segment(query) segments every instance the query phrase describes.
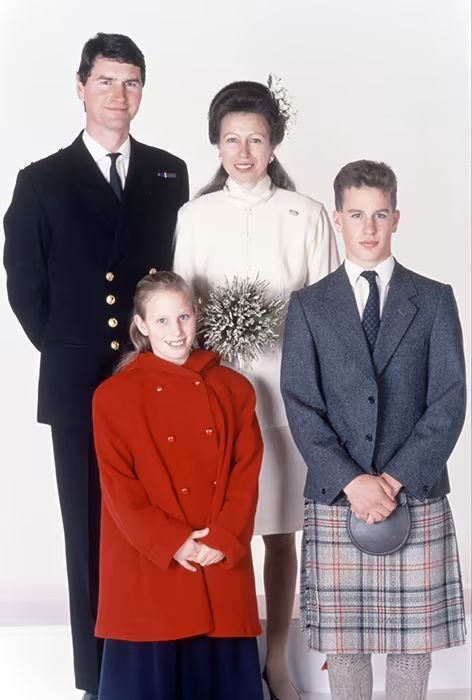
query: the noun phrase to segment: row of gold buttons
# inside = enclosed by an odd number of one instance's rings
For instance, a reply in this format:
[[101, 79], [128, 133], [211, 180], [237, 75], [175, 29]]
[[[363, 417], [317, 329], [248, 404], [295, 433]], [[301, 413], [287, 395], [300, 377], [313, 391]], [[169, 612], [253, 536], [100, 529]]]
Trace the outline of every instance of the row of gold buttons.
[[[111, 294], [106, 296], [106, 302], [109, 306], [115, 304], [116, 300], [114, 295]], [[111, 340], [110, 345], [111, 349], [115, 351], [119, 350], [120, 344], [118, 340]], [[110, 317], [108, 320], [108, 324], [111, 328], [115, 328], [118, 324], [118, 320], [114, 317]], [[106, 279], [111, 282], [114, 278], [113, 272], [108, 272], [106, 275]]]
[[[112, 294], [106, 295], [106, 302], [109, 306], [115, 304], [116, 300], [115, 296]], [[115, 351], [119, 350], [120, 344], [118, 340], [111, 340], [110, 345], [111, 349]], [[114, 317], [110, 317], [108, 320], [109, 327], [114, 328], [118, 325], [118, 320]], [[108, 271], [105, 276], [105, 277], [108, 282], [112, 282], [114, 279], [114, 272]]]
[[[114, 305], [116, 301], [114, 294], [110, 294], [106, 296], [106, 303], [109, 305]], [[114, 317], [110, 317], [108, 320], [108, 325], [112, 328], [116, 328], [118, 324], [118, 320]], [[116, 340], [111, 340], [110, 345], [111, 349], [115, 351], [119, 350], [121, 344]], [[113, 272], [109, 271], [105, 274], [105, 277], [108, 282], [112, 282], [115, 277]], [[149, 269], [149, 274], [155, 274], [157, 271], [157, 269], [153, 267]]]
[[[105, 277], [107, 281], [111, 282], [114, 280], [114, 276], [115, 277], [113, 272], [110, 271], [106, 273]], [[157, 269], [155, 267], [151, 267], [149, 271], [149, 274], [155, 274], [157, 273]]]
[[[112, 294], [106, 295], [106, 302], [109, 306], [115, 304], [116, 300], [115, 296]], [[121, 344], [116, 340], [111, 340], [110, 345], [111, 349], [115, 351], [119, 350]], [[114, 328], [118, 325], [118, 320], [114, 317], [110, 317], [108, 320], [109, 327]], [[112, 282], [114, 279], [114, 273], [110, 271], [106, 273], [105, 277], [108, 282]]]

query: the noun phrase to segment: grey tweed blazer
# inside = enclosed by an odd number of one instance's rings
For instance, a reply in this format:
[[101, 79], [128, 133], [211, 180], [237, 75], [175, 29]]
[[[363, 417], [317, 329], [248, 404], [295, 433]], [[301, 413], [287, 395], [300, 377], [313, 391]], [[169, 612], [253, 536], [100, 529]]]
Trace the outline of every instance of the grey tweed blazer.
[[465, 413], [465, 373], [461, 329], [452, 287], [408, 271], [396, 261], [372, 359], [362, 328], [352, 288], [343, 266], [317, 283], [292, 294], [284, 333], [281, 385], [289, 425], [294, 439], [308, 467], [305, 497], [320, 503], [332, 504], [353, 478], [364, 473], [379, 474], [385, 471], [400, 481], [407, 492], [420, 500], [445, 494], [450, 490], [446, 464], [461, 431]]

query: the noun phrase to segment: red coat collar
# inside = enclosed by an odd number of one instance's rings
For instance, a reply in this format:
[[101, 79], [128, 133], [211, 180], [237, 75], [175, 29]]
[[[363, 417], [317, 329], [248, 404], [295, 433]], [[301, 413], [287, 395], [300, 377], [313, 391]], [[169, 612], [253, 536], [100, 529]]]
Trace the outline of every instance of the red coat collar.
[[203, 374], [212, 367], [220, 364], [220, 356], [215, 352], [197, 349], [192, 352], [185, 364], [181, 365], [174, 364], [155, 355], [151, 352], [142, 352], [137, 358], [124, 368], [124, 371], [130, 371], [134, 369], [139, 369], [148, 372], [155, 372], [181, 376], [186, 374], [193, 375], [196, 373]]

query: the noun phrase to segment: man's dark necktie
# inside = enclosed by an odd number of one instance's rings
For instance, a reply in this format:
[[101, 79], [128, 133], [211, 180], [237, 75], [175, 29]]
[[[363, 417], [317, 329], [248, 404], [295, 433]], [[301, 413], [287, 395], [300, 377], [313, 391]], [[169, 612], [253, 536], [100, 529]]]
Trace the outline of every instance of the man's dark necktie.
[[377, 337], [380, 323], [380, 315], [379, 292], [376, 279], [378, 274], [374, 271], [365, 271], [360, 274], [369, 282], [369, 295], [364, 310], [362, 318], [362, 324], [371, 355], [372, 355]]
[[107, 154], [111, 161], [110, 170], [110, 185], [117, 199], [121, 202], [122, 198], [123, 189], [121, 179], [118, 173], [116, 165], [117, 158], [122, 154], [118, 152], [119, 153], [111, 153]]

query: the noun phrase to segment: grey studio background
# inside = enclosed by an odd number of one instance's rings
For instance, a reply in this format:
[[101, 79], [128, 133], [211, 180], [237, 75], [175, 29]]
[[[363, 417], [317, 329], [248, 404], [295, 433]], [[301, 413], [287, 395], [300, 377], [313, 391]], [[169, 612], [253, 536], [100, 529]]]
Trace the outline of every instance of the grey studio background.
[[[3, 214], [9, 204], [18, 169], [70, 143], [83, 126], [82, 106], [75, 94], [75, 75], [83, 42], [98, 31], [125, 33], [132, 37], [144, 52], [147, 64], [147, 78], [141, 110], [131, 129], [136, 139], [170, 150], [188, 162], [193, 195], [217, 167], [217, 156], [207, 140], [206, 114], [210, 100], [218, 89], [234, 79], [265, 80], [270, 70], [281, 76], [298, 109], [298, 121], [278, 153], [300, 191], [324, 202], [329, 212], [333, 210], [332, 181], [340, 166], [359, 157], [384, 160], [394, 168], [399, 181], [400, 226], [394, 240], [394, 253], [405, 266], [454, 286], [470, 356], [470, 12], [468, 0], [258, 0], [225, 3], [220, 0], [168, 1], [83, 0], [75, 4], [51, 0], [0, 0], [1, 129], [0, 210]], [[2, 359], [0, 366], [1, 446], [0, 535], [0, 625], [67, 623], [65, 564], [49, 429], [35, 422], [38, 357], [11, 312], [5, 294], [5, 275], [2, 267], [0, 303]], [[469, 422], [450, 461], [451, 497], [461, 553], [465, 589], [471, 590], [470, 517], [470, 426]], [[254, 542], [258, 593], [262, 593], [262, 542]]]

